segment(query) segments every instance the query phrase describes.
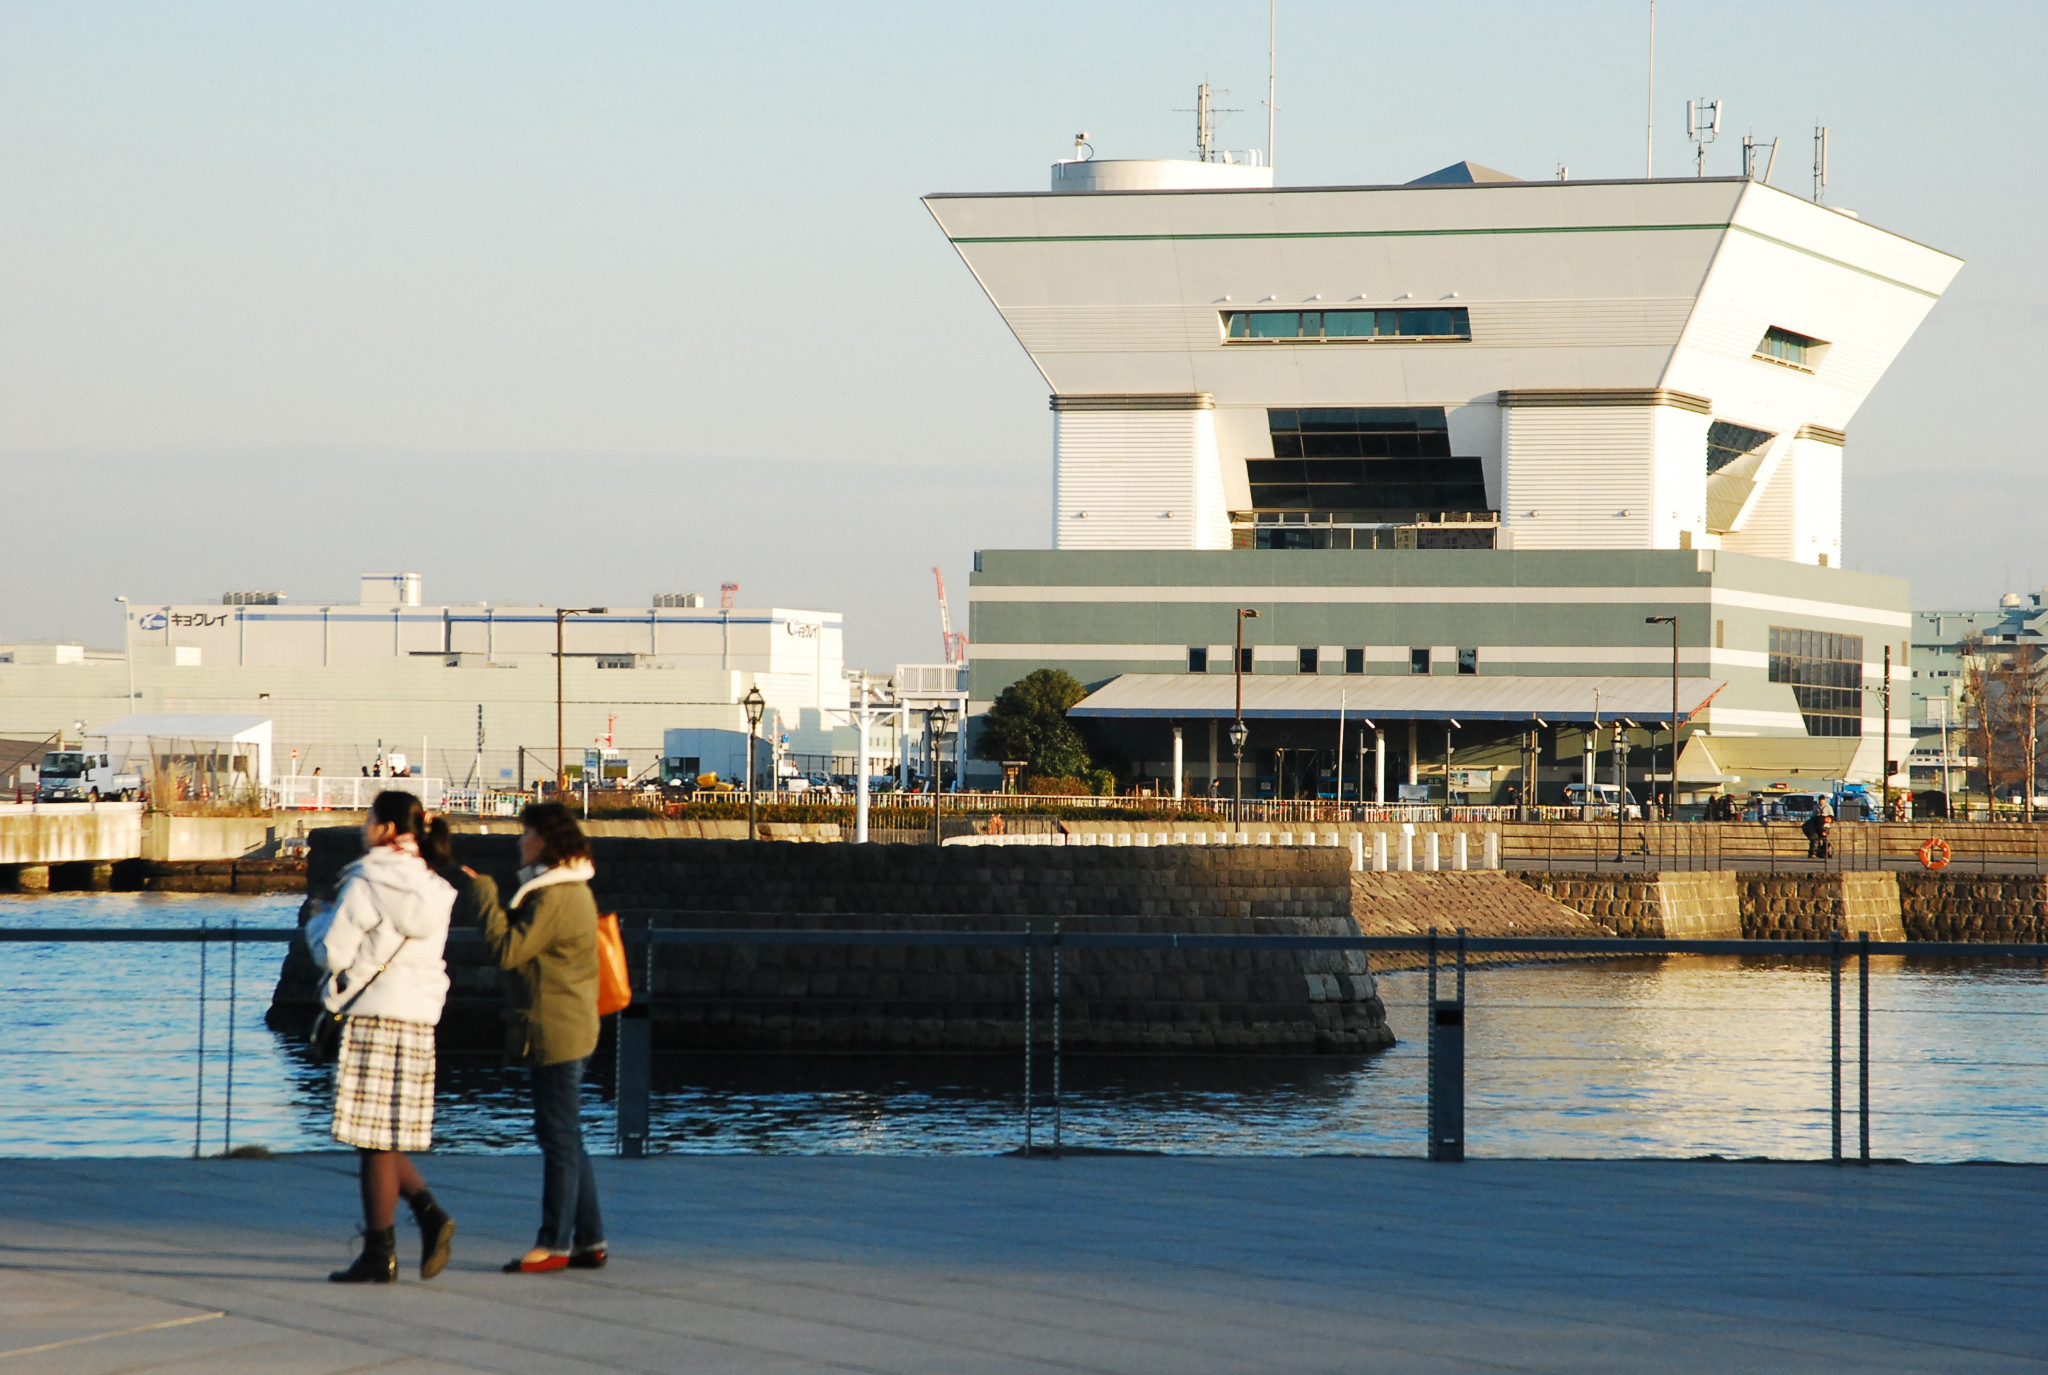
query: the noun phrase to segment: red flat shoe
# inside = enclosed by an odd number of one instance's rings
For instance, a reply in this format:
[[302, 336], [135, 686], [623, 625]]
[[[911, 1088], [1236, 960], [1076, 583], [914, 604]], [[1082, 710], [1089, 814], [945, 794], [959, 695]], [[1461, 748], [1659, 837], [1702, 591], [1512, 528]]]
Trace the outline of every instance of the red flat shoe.
[[552, 1272], [566, 1268], [572, 1263], [568, 1255], [543, 1253], [537, 1258], [530, 1252], [509, 1262], [502, 1267], [502, 1272], [510, 1274], [524, 1273], [529, 1274]]
[[608, 1249], [602, 1246], [573, 1251], [567, 1262], [569, 1268], [594, 1270], [604, 1268], [608, 1260]]

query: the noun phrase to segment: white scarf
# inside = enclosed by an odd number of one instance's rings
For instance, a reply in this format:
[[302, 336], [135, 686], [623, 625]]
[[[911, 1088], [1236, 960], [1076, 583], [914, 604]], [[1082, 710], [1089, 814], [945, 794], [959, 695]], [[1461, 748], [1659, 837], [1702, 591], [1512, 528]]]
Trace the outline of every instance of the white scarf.
[[564, 865], [552, 866], [541, 863], [527, 866], [516, 872], [521, 884], [508, 905], [508, 909], [516, 909], [530, 893], [545, 887], [575, 882], [589, 882], [594, 876], [594, 867], [588, 859], [578, 859]]

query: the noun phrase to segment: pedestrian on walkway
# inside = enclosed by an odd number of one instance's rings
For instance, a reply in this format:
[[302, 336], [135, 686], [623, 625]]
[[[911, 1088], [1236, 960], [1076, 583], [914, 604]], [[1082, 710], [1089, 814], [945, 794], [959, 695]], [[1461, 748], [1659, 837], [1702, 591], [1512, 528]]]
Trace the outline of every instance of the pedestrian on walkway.
[[499, 966], [517, 976], [506, 987], [513, 1004], [508, 1052], [528, 1064], [536, 1135], [544, 1157], [541, 1227], [534, 1247], [502, 1268], [508, 1273], [538, 1273], [568, 1268], [601, 1269], [608, 1257], [598, 1193], [580, 1127], [580, 1090], [585, 1064], [599, 1040], [597, 910], [589, 885], [594, 873], [588, 842], [565, 805], [544, 801], [526, 806], [521, 814], [519, 887], [508, 904], [501, 904], [495, 881], [465, 868], [469, 881], [463, 904], [466, 917], [472, 911]]
[[344, 869], [337, 901], [311, 918], [304, 933], [312, 959], [326, 971], [322, 1004], [342, 1022], [335, 1077], [333, 1139], [357, 1149], [364, 1232], [364, 1249], [349, 1268], [329, 1275], [340, 1283], [393, 1283], [397, 1277], [394, 1216], [398, 1197], [406, 1198], [422, 1233], [421, 1279], [431, 1279], [447, 1265], [456, 1224], [434, 1199], [407, 1154], [431, 1147], [435, 1065], [435, 1030], [450, 986], [443, 955], [456, 890], [437, 873], [450, 865], [447, 823], [438, 817], [428, 824], [417, 796], [388, 790], [374, 799], [364, 826], [365, 854]]

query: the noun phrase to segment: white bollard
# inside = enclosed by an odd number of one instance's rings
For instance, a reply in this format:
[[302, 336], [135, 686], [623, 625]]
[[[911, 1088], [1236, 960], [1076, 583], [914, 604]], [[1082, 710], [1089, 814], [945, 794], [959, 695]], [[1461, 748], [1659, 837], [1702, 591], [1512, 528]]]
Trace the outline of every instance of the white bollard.
[[1453, 868], [1460, 872], [1469, 870], [1468, 855], [1468, 835], [1461, 832], [1454, 837], [1453, 852]]
[[1281, 832], [1277, 843], [1282, 846], [1291, 846], [1295, 844], [1295, 835], [1291, 832]]
[[1151, 839], [1148, 833], [1139, 832], [1132, 835], [1130, 843], [1137, 847], [1150, 847]]
[[1117, 832], [1114, 844], [1117, 847], [1128, 847], [1132, 845], [1133, 841], [1131, 833], [1127, 832]]
[[1424, 855], [1424, 867], [1427, 872], [1437, 872], [1440, 868], [1440, 838], [1439, 833], [1432, 831], [1425, 834]]
[[1270, 846], [1273, 842], [1273, 835], [1269, 832], [1261, 832], [1257, 834], [1257, 844], [1261, 846]]
[[1351, 866], [1353, 872], [1363, 872], [1366, 866], [1364, 839], [1363, 833], [1353, 832], [1350, 838]]
[[1238, 846], [1249, 846], [1251, 843], [1251, 835], [1247, 832], [1239, 831], [1234, 834], [1231, 843]]
[[1399, 867], [1401, 872], [1411, 872], [1415, 869], [1414, 838], [1414, 830], [1412, 824], [1405, 824], [1401, 837]]
[[1173, 834], [1172, 843], [1177, 846], [1182, 846], [1190, 843], [1190, 839], [1188, 833], [1178, 832]]
[[1386, 872], [1389, 867], [1389, 850], [1387, 832], [1374, 832], [1372, 849], [1372, 868], [1374, 872]]
[[1498, 832], [1487, 832], [1484, 838], [1484, 867], [1489, 870], [1500, 869], [1500, 836]]
[[1333, 848], [1339, 847], [1343, 843], [1337, 832], [1328, 832], [1324, 834], [1322, 843], [1326, 846]]

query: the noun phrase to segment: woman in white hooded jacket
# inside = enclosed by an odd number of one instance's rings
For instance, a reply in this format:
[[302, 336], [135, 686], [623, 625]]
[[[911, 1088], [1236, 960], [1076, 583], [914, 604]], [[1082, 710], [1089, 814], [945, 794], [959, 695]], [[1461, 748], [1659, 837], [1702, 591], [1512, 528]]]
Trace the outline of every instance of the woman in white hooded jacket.
[[332, 1132], [335, 1140], [358, 1149], [365, 1247], [350, 1268], [329, 1275], [337, 1283], [395, 1283], [395, 1209], [399, 1196], [408, 1201], [422, 1232], [421, 1279], [431, 1279], [447, 1264], [456, 1225], [433, 1198], [406, 1152], [430, 1149], [435, 1071], [435, 1030], [450, 986], [443, 955], [456, 891], [436, 871], [450, 865], [447, 824], [438, 818], [429, 826], [416, 796], [389, 790], [376, 796], [364, 827], [365, 855], [345, 868], [336, 902], [310, 919], [304, 933], [312, 959], [329, 974], [323, 986], [323, 1006], [343, 1018]]

